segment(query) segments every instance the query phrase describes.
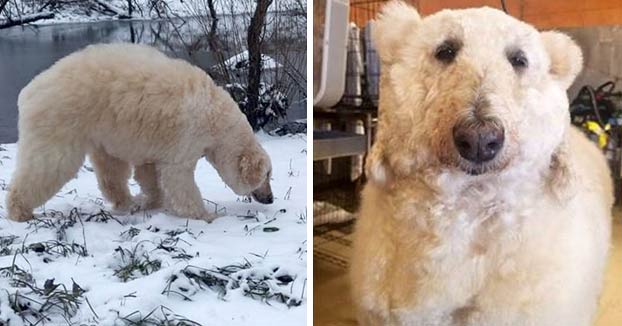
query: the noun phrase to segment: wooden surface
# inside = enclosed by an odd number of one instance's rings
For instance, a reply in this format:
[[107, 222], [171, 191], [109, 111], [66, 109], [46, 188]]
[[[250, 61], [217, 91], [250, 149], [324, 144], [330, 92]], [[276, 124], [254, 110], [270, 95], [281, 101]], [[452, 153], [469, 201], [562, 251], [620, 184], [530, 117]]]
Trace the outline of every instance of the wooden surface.
[[[622, 0], [543, 0], [506, 0], [506, 6], [509, 14], [533, 25], [540, 29], [550, 29], [566, 27], [578, 27], [622, 24]], [[447, 8], [462, 8], [487, 6], [501, 9], [501, 2], [497, 0], [405, 0], [411, 3], [425, 16]], [[361, 26], [368, 20], [374, 17], [385, 0], [351, 0], [351, 20]]]

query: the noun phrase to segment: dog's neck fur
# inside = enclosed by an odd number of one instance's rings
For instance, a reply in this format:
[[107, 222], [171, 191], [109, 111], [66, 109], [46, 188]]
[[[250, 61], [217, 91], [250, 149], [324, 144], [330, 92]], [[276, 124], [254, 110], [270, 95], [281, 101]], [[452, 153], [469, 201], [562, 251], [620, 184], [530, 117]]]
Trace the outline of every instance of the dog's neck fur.
[[[493, 223], [510, 227], [519, 225], [523, 217], [530, 214], [530, 207], [537, 207], [540, 201], [552, 198], [562, 206], [565, 198], [558, 196], [549, 184], [557, 171], [558, 163], [553, 155], [550, 160], [543, 160], [539, 162], [530, 162], [513, 165], [502, 171], [473, 176], [457, 169], [443, 169], [436, 171], [422, 171], [406, 178], [397, 178], [388, 186], [386, 194], [394, 212], [386, 215], [406, 220], [411, 218], [420, 221], [415, 224], [424, 228], [435, 228], [436, 223], [468, 223], [474, 225], [485, 223]], [[412, 212], [413, 207], [423, 216], [406, 216], [399, 211]], [[513, 212], [511, 216], [505, 212]]]

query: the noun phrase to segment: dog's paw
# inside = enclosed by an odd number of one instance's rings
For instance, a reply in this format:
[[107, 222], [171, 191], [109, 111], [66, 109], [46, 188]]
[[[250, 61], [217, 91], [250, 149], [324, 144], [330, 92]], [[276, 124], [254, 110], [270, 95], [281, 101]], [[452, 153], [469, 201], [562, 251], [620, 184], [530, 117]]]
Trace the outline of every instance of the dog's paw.
[[7, 215], [6, 218], [13, 221], [18, 222], [26, 222], [31, 220], [34, 219], [34, 215], [25, 211], [20, 213], [15, 213]]
[[20, 222], [25, 222], [30, 220], [34, 218], [33, 214], [32, 209], [27, 208], [20, 199], [21, 198], [13, 193], [9, 193], [9, 198], [6, 204], [7, 214], [6, 218], [13, 221]]
[[169, 208], [165, 210], [170, 214], [175, 215], [181, 217], [190, 219], [203, 220], [209, 223], [210, 223], [220, 216], [218, 214], [212, 213], [207, 212], [206, 210], [184, 211], [174, 210]]
[[114, 214], [118, 214], [120, 215], [125, 214], [131, 211], [133, 206], [133, 202], [131, 201], [126, 201], [122, 202], [118, 202], [112, 203], [111, 212]]
[[207, 213], [202, 219], [209, 223], [212, 223], [216, 218], [221, 217], [217, 214], [213, 213]]
[[160, 200], [156, 200], [146, 195], [141, 193], [133, 197], [133, 202], [136, 209], [136, 211], [141, 210], [150, 210], [162, 208], [162, 204]]
[[211, 223], [216, 219], [223, 216], [222, 214], [213, 213], [207, 212], [203, 212], [197, 219], [203, 220], [207, 222], [207, 223]]

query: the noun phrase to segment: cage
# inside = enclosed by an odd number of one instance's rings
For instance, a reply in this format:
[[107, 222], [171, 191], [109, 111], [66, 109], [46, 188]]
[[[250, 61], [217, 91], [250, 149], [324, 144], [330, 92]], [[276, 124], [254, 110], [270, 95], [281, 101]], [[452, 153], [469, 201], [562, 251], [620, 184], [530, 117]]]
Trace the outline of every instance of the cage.
[[[386, 0], [349, 0], [349, 19], [347, 27], [347, 42], [345, 48], [345, 65], [343, 94], [337, 103], [330, 107], [314, 106], [314, 161], [313, 165], [314, 183], [314, 257], [340, 268], [346, 268], [351, 235], [358, 205], [360, 189], [364, 182], [363, 165], [365, 155], [373, 143], [377, 113], [380, 72], [380, 62], [372, 41], [373, 19]], [[330, 29], [321, 29], [313, 33], [331, 33]], [[330, 66], [330, 62], [322, 62], [322, 70]], [[330, 35], [321, 34], [324, 39], [330, 39]], [[327, 57], [314, 58], [319, 62]], [[327, 15], [321, 15], [320, 19], [327, 19]], [[314, 66], [314, 71], [320, 72], [318, 68]]]
[[346, 66], [346, 82], [344, 95], [340, 103], [343, 108], [354, 107], [366, 109], [373, 109], [377, 107], [378, 103], [378, 94], [380, 74], [380, 61], [373, 43], [372, 37], [372, 33], [374, 26], [373, 20], [382, 6], [388, 0], [354, 0], [350, 2], [350, 24], [348, 30], [347, 55]]

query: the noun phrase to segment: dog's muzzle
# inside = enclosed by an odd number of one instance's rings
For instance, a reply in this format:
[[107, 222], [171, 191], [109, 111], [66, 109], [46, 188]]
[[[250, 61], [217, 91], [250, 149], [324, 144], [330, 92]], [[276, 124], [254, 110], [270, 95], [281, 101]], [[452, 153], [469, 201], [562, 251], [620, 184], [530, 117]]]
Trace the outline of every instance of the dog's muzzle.
[[481, 164], [493, 160], [502, 149], [504, 144], [504, 129], [502, 125], [498, 120], [489, 118], [485, 119], [470, 118], [459, 121], [453, 128], [453, 137], [454, 143], [461, 157], [472, 163]]
[[252, 192], [251, 193], [252, 198], [259, 202], [263, 204], [271, 204], [274, 202], [274, 198], [269, 181], [267, 179], [261, 186]]
[[274, 200], [273, 195], [272, 193], [266, 194], [268, 195], [255, 192], [251, 193], [252, 198], [259, 202], [263, 204], [272, 204]]

